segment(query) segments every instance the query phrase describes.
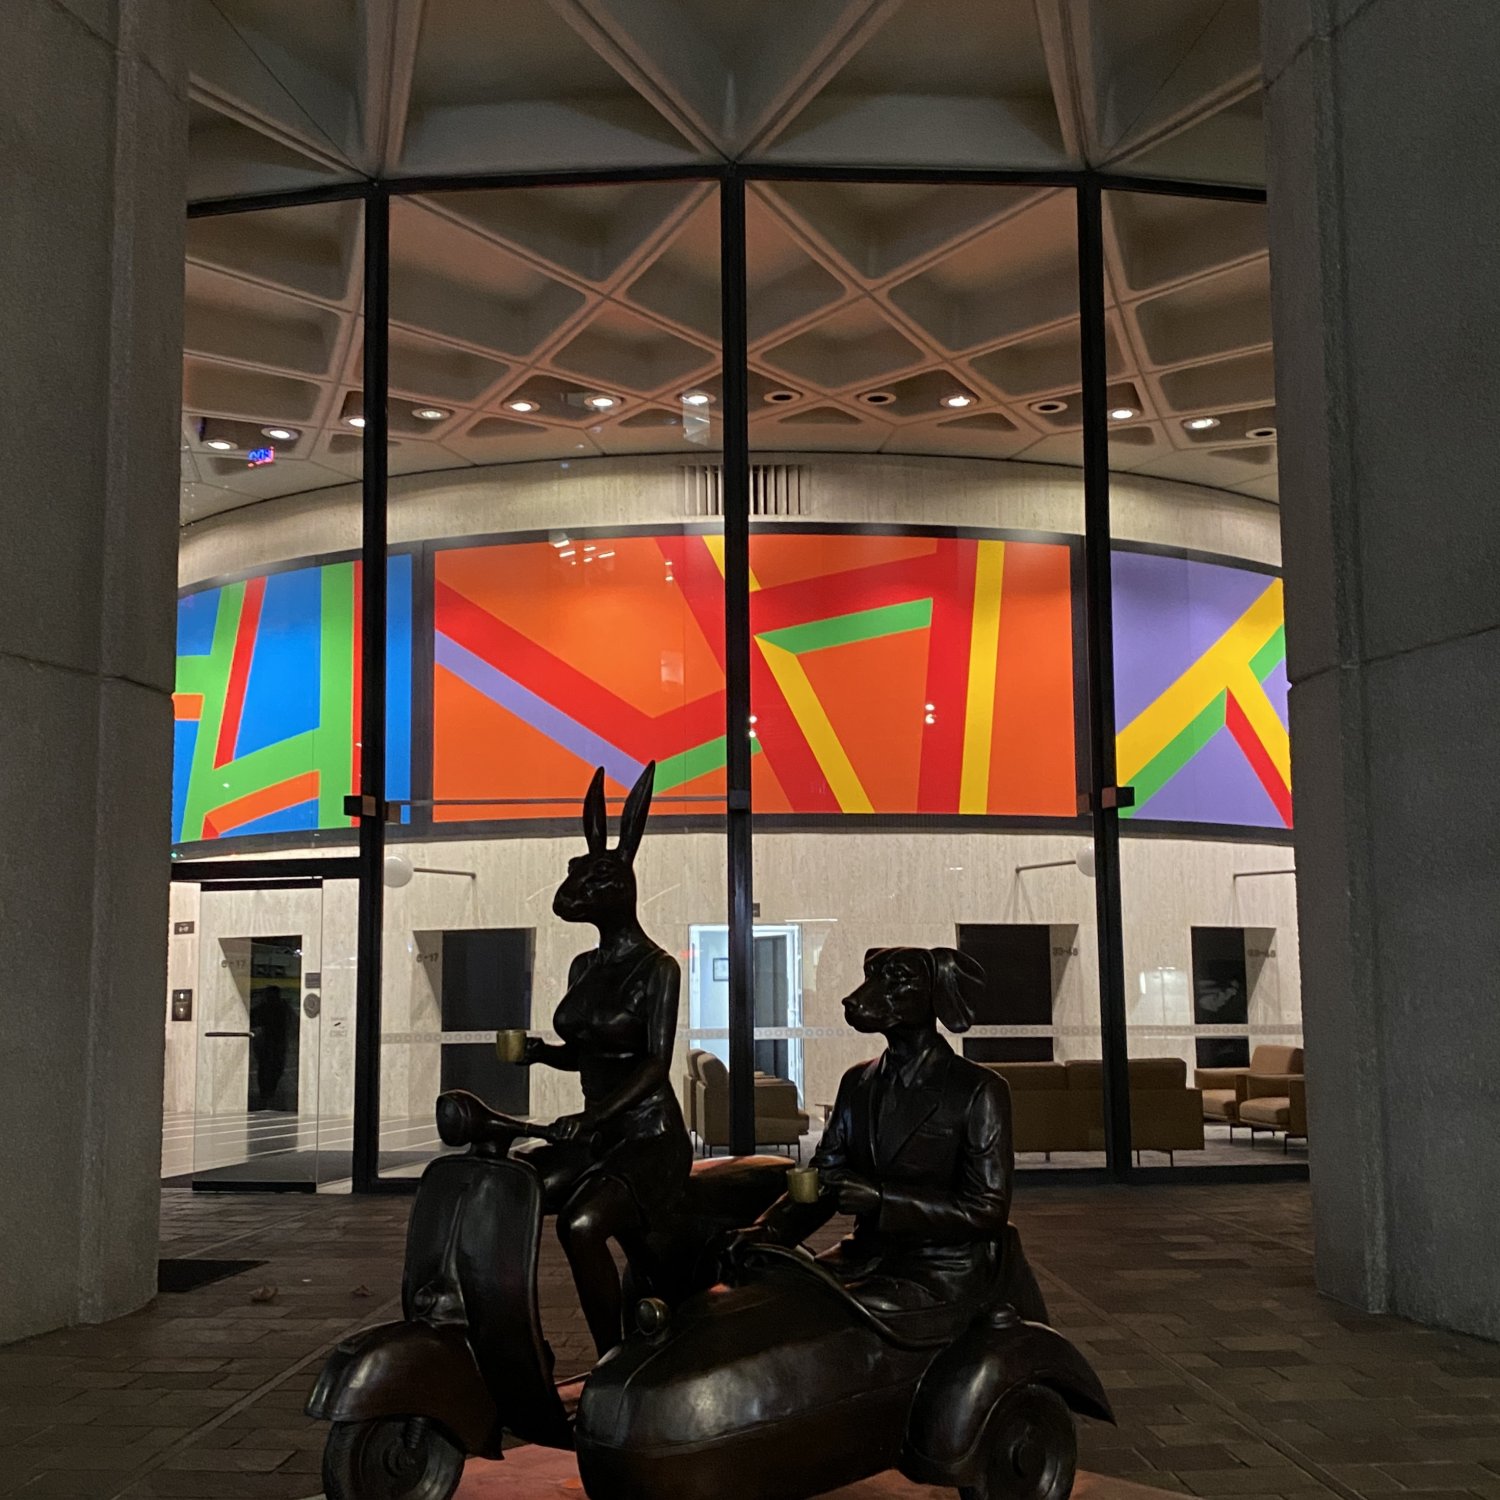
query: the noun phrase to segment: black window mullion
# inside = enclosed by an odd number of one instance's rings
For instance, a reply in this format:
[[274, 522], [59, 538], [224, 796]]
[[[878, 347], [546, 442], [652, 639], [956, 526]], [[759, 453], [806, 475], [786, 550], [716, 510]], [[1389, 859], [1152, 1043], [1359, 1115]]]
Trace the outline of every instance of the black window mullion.
[[1089, 774], [1086, 803], [1094, 837], [1096, 918], [1098, 946], [1106, 1161], [1111, 1175], [1122, 1181], [1130, 1172], [1131, 1135], [1117, 796], [1112, 615], [1111, 535], [1107, 400], [1107, 361], [1102, 196], [1099, 180], [1091, 176], [1078, 187], [1078, 259], [1080, 290], [1081, 368], [1084, 451], [1084, 511], [1085, 645], [1087, 654]]

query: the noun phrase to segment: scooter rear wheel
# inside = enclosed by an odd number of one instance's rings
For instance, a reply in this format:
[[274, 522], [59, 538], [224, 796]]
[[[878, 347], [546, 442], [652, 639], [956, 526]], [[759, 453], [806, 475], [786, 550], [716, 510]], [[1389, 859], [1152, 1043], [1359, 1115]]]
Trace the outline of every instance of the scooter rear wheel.
[[984, 1437], [984, 1470], [980, 1484], [960, 1490], [961, 1500], [1067, 1500], [1074, 1484], [1077, 1456], [1076, 1428], [1067, 1405], [1057, 1393], [1042, 1385], [1028, 1384], [1003, 1399], [991, 1414]]
[[360, 1422], [335, 1422], [324, 1445], [323, 1484], [327, 1500], [449, 1500], [458, 1488], [464, 1464], [464, 1452], [444, 1434], [426, 1420], [393, 1418]]

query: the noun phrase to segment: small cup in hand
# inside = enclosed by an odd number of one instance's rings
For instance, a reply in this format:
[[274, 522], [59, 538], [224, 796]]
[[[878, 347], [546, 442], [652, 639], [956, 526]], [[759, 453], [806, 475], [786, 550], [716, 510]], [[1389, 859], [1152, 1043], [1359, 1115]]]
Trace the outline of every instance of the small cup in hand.
[[497, 1032], [496, 1041], [496, 1053], [499, 1060], [506, 1063], [521, 1063], [524, 1059], [528, 1037], [528, 1032], [522, 1029], [508, 1029]]
[[820, 1193], [820, 1175], [817, 1167], [807, 1166], [800, 1166], [789, 1169], [786, 1178], [787, 1192], [792, 1201], [803, 1204], [817, 1203]]

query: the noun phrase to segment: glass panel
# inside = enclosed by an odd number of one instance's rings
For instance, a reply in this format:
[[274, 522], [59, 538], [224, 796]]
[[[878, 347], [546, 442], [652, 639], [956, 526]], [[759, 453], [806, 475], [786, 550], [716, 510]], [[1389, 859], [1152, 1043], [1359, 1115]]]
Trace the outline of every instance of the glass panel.
[[[355, 883], [247, 882], [224, 886], [173, 882], [167, 1061], [169, 1107], [164, 1126], [163, 1176], [190, 1177], [196, 1188], [243, 1191], [270, 1184], [311, 1189], [348, 1181], [351, 1171]], [[191, 1091], [191, 1111], [170, 1109], [172, 1093]]]
[[[1135, 795], [1122, 817], [1122, 896], [1133, 1129], [1142, 1164], [1240, 1164], [1306, 1152], [1300, 1078], [1302, 1045], [1284, 625], [1275, 481], [1276, 446], [1264, 208], [1114, 193], [1105, 196], [1117, 364], [1110, 392], [1110, 454], [1118, 777]], [[1257, 1130], [1238, 1129], [1239, 1092], [1260, 1096], [1248, 1106]]]
[[495, 1031], [521, 1027], [548, 1034], [574, 958], [596, 942], [593, 927], [567, 925], [552, 913], [552, 895], [583, 846], [581, 802], [595, 767], [603, 764], [612, 825], [645, 763], [656, 760], [654, 813], [636, 867], [643, 927], [682, 964], [681, 1044], [671, 1072], [689, 1114], [694, 1100], [685, 1076], [693, 928], [726, 921], [723, 622], [717, 197], [704, 183], [450, 193], [392, 207], [391, 461], [390, 545], [412, 565], [415, 649], [389, 675], [412, 686], [411, 782], [388, 781], [400, 818], [388, 828], [382, 1028], [381, 1169], [411, 1175], [438, 1149], [432, 1107], [439, 1091], [461, 1087], [514, 1112], [550, 1118], [581, 1106], [578, 1074], [497, 1062]]
[[[1070, 192], [983, 187], [784, 185], [751, 190], [749, 238], [753, 476], [752, 583], [755, 878], [760, 962], [788, 985], [756, 1032], [765, 1070], [788, 1080], [815, 1136], [845, 1070], [880, 1046], [846, 1027], [839, 1000], [859, 983], [865, 950], [884, 945], [954, 946], [976, 958], [987, 976], [972, 1030], [949, 1041], [1010, 1080], [1020, 1164], [1102, 1165], [1102, 1107], [1086, 1061], [1100, 1056], [1096, 937], [1087, 826], [1076, 813], [1084, 771], [1079, 386], [1075, 204]], [[790, 1132], [768, 1098], [756, 1133], [769, 1145]]]
[[[352, 852], [356, 837], [344, 800], [359, 785], [361, 407], [357, 377], [361, 347], [360, 205], [330, 205], [194, 220], [188, 225], [180, 505], [172, 840], [173, 863], [275, 851], [319, 855]], [[286, 887], [216, 892], [174, 880], [167, 1032], [164, 1171], [179, 1176], [194, 1164], [233, 1180], [273, 1171], [321, 1184], [350, 1177], [356, 893], [352, 881], [330, 882], [324, 891]], [[237, 1034], [257, 1027], [252, 1010], [264, 1014], [263, 1038], [281, 1027], [267, 991], [302, 1018], [284, 1027], [289, 1057], [279, 1082], [271, 1084], [278, 1046]], [[398, 603], [393, 609], [392, 655], [411, 628]], [[245, 1168], [253, 1135], [275, 1165]], [[392, 719], [410, 718], [410, 704], [392, 696]], [[401, 559], [393, 559], [392, 596], [399, 600]], [[179, 990], [190, 1019], [171, 1019]], [[267, 1089], [250, 1092], [263, 1060]]]

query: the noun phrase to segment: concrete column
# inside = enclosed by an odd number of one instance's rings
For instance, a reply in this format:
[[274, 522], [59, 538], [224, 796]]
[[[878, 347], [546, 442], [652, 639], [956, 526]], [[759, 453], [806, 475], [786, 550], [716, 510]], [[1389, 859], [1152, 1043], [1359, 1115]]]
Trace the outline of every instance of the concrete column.
[[169, 818], [186, 128], [185, 19], [180, 0], [7, 0], [0, 9], [0, 341], [0, 1000], [0, 1341], [71, 1322], [101, 1320], [137, 1307], [155, 1293]]
[[1272, 258], [1303, 982], [1318, 1280], [1328, 1294], [1365, 1307], [1500, 1338], [1500, 1258], [1495, 1249], [1500, 1180], [1500, 658], [1500, 294], [1500, 10], [1489, 0], [1263, 0]]

